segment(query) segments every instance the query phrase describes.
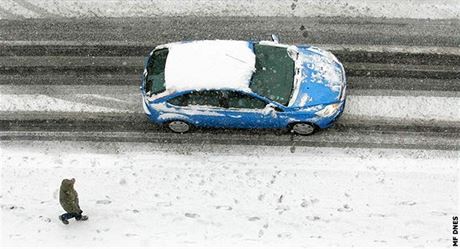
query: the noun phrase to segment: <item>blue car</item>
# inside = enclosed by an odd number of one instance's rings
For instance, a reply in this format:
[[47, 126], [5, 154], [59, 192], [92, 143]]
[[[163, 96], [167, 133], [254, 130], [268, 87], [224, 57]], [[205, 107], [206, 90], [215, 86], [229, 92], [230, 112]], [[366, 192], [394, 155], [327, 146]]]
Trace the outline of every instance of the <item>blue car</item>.
[[174, 132], [185, 133], [195, 127], [235, 128], [252, 129], [287, 128], [292, 132], [302, 135], [309, 135], [320, 129], [330, 127], [344, 110], [346, 97], [346, 82], [344, 68], [334, 55], [324, 50], [309, 45], [284, 45], [279, 43], [277, 37], [272, 35], [272, 41], [260, 41], [206, 40], [171, 43], [157, 46], [146, 59], [141, 87], [143, 108], [150, 121], [156, 124], [165, 125]]

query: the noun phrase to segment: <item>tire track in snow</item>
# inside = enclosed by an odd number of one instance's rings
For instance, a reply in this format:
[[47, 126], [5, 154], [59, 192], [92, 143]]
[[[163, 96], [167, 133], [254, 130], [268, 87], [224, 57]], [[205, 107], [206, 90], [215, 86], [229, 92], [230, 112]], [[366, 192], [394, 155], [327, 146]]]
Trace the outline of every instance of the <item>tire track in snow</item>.
[[[283, 135], [275, 131], [240, 131], [236, 130], [208, 129], [199, 130], [194, 133], [180, 134], [174, 134], [168, 131], [160, 130], [150, 130], [139, 132], [116, 132], [104, 130], [98, 131], [80, 131], [72, 127], [67, 127], [69, 131], [33, 131], [33, 125], [26, 130], [6, 131], [0, 131], [0, 140], [51, 141], [84, 141], [107, 142], [136, 142], [162, 144], [210, 145], [214, 144], [227, 145], [254, 145], [277, 146], [290, 146], [291, 152], [295, 154], [295, 147], [372, 148], [389, 148], [435, 150], [460, 150], [457, 133], [432, 134], [421, 132], [383, 132], [367, 131], [359, 129], [342, 131], [333, 129], [326, 130], [312, 136], [295, 136], [293, 140], [289, 135]], [[95, 124], [92, 128], [101, 126], [100, 122]], [[52, 124], [46, 122], [47, 126]]]

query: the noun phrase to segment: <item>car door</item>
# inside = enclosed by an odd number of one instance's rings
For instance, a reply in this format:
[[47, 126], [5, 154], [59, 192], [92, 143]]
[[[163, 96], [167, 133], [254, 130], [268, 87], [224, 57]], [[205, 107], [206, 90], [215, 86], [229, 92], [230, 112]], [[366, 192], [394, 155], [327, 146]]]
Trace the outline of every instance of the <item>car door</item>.
[[175, 113], [187, 116], [194, 126], [208, 127], [225, 127], [226, 122], [225, 109], [225, 99], [223, 91], [211, 90], [204, 90], [200, 91], [193, 91], [171, 99], [167, 102], [174, 107]]
[[280, 124], [279, 120], [278, 115], [274, 109], [267, 107], [268, 102], [243, 92], [235, 91], [228, 91], [227, 103], [228, 107], [226, 113], [227, 119], [227, 123], [231, 124], [232, 127], [239, 128], [278, 128]]

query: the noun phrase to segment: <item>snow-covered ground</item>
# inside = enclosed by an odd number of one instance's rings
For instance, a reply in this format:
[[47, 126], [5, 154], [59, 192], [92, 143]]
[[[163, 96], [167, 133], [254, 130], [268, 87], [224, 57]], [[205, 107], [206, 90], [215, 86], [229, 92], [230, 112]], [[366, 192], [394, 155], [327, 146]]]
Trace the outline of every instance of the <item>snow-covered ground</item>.
[[458, 0], [388, 0], [384, 1], [376, 0], [335, 0], [331, 1], [315, 0], [294, 0], [290, 1], [270, 0], [231, 0], [170, 0], [166, 1], [158, 0], [85, 0], [62, 1], [50, 0], [1, 0], [0, 13], [0, 19], [19, 18], [45, 18], [104, 17], [131, 17], [154, 16], [177, 16], [188, 15], [211, 16], [299, 16], [303, 17], [318, 16], [380, 17], [397, 18], [424, 18], [439, 19], [460, 18], [460, 5]]
[[[286, 245], [309, 246], [451, 246], [452, 215], [459, 215], [459, 156], [457, 151], [434, 151], [375, 149], [322, 148], [298, 147], [293, 154], [289, 147], [149, 144], [145, 143], [111, 143], [79, 142], [1, 141], [1, 246], [142, 246], [165, 245], [206, 245], [273, 246]], [[56, 218], [62, 211], [58, 199], [58, 189], [62, 178], [76, 177], [81, 207], [90, 218], [86, 223], [73, 221], [67, 227]]]

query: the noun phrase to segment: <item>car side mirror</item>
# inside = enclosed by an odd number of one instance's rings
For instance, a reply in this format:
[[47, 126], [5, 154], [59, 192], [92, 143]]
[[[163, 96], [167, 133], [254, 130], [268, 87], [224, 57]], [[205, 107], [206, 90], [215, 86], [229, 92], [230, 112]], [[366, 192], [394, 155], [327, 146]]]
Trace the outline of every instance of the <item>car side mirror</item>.
[[274, 34], [272, 34], [271, 37], [273, 42], [278, 44], [280, 41], [278, 36]]
[[265, 108], [271, 109], [277, 112], [282, 112], [285, 111], [274, 104], [272, 103], [268, 103]]
[[263, 113], [266, 115], [271, 115], [275, 117], [277, 114], [277, 112], [283, 112], [283, 110], [275, 105], [271, 103], [268, 103], [263, 110]]

